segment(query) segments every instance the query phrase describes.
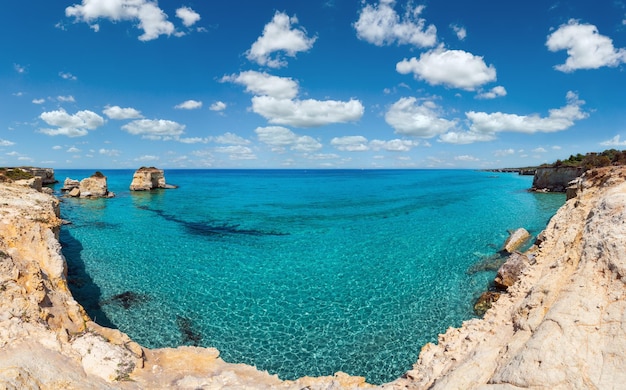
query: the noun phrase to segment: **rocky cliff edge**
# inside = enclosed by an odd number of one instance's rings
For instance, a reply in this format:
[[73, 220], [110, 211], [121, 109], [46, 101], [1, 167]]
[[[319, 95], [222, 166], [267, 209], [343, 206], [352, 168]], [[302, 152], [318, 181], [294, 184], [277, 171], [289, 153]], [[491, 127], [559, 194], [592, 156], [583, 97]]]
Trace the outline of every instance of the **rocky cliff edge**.
[[[626, 167], [589, 170], [578, 183], [577, 196], [569, 200], [551, 220], [536, 246], [529, 251], [530, 262], [519, 278], [482, 318], [466, 321], [461, 328], [451, 328], [439, 337], [438, 343], [424, 346], [413, 369], [394, 382], [379, 387], [385, 389], [561, 389], [620, 388], [626, 381], [626, 174]], [[7, 184], [0, 186], [0, 291], [0, 382], [5, 388], [78, 389], [152, 389], [167, 388], [190, 389], [350, 389], [368, 387], [363, 378], [338, 373], [334, 376], [284, 381], [247, 365], [224, 363], [215, 349], [190, 347], [150, 350], [141, 347], [119, 331], [103, 328], [90, 321], [68, 291], [65, 276], [65, 265], [55, 233], [59, 225], [57, 200], [31, 189]]]

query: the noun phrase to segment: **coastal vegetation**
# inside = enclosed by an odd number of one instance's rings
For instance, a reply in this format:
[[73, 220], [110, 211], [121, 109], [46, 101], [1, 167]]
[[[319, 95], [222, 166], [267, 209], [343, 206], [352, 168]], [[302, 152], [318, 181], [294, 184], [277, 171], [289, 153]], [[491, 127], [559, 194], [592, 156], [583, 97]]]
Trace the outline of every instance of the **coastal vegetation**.
[[626, 150], [621, 151], [614, 149], [609, 149], [599, 153], [595, 152], [590, 152], [583, 155], [579, 153], [575, 155], [570, 155], [568, 159], [564, 160], [557, 160], [551, 164], [545, 164], [541, 167], [579, 167], [586, 171], [588, 169], [612, 166], [626, 165]]
[[0, 182], [30, 179], [34, 177], [33, 174], [26, 170], [19, 168], [0, 168]]

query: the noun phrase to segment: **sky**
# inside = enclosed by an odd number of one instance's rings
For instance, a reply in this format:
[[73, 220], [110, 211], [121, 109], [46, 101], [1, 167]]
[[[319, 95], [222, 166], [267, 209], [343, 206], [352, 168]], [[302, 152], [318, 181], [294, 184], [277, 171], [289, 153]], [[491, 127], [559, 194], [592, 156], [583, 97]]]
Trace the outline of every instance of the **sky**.
[[62, 169], [129, 169], [152, 165], [165, 169], [188, 168], [460, 168], [483, 169], [537, 165], [579, 153], [626, 148], [626, 2], [619, 0], [518, 1], [466, 0], [393, 1], [389, 0], [231, 0], [227, 2], [199, 0], [33, 0], [5, 2], [0, 25], [0, 166], [32, 165]]

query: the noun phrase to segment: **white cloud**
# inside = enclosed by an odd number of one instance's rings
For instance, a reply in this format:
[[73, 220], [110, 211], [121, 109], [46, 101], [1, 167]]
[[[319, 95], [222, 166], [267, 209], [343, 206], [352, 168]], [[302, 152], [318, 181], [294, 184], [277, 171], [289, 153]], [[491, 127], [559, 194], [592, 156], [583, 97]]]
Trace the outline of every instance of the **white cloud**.
[[272, 147], [272, 151], [281, 152], [288, 148], [295, 151], [302, 152], [313, 152], [322, 148], [322, 144], [310, 136], [302, 136], [297, 134], [286, 128], [278, 126], [271, 126], [267, 127], [258, 127], [255, 131], [260, 141]]
[[71, 95], [67, 95], [69, 96], [58, 96], [57, 99], [60, 102], [75, 102], [75, 98]]
[[250, 141], [239, 136], [233, 133], [228, 132], [220, 136], [214, 137], [212, 140], [217, 143], [224, 144], [241, 145], [245, 145], [250, 144]]
[[502, 157], [515, 154], [515, 150], [511, 148], [508, 149], [498, 150], [497, 149], [494, 153], [494, 156], [498, 157]]
[[14, 69], [16, 72], [21, 74], [26, 73], [26, 67], [19, 64], [14, 63], [13, 65]]
[[188, 7], [181, 7], [176, 10], [176, 16], [181, 19], [183, 23], [186, 27], [190, 27], [200, 20], [201, 16], [196, 12], [192, 9]]
[[220, 80], [223, 82], [231, 82], [246, 86], [246, 92], [258, 95], [265, 95], [280, 99], [291, 99], [297, 96], [299, 87], [297, 82], [290, 78], [274, 76], [264, 72], [246, 71], [236, 75], [225, 76]]
[[58, 145], [56, 145], [51, 148], [54, 150], [61, 150], [62, 148], [62, 146]]
[[414, 57], [409, 60], [405, 59], [396, 65], [396, 69], [399, 73], [404, 74], [413, 73], [416, 78], [427, 82], [432, 85], [442, 85], [471, 91], [482, 85], [496, 80], [496, 71], [492, 64], [487, 66], [482, 57], [460, 50], [447, 50], [441, 45], [437, 48], [421, 54], [419, 60]]
[[262, 35], [257, 39], [246, 53], [248, 59], [257, 63], [260, 65], [275, 68], [279, 68], [287, 65], [287, 63], [281, 55], [277, 54], [272, 57], [272, 53], [283, 52], [290, 57], [295, 57], [298, 52], [305, 52], [311, 49], [317, 37], [308, 38], [305, 30], [301, 28], [292, 28], [292, 24], [297, 24], [298, 20], [295, 16], [289, 17], [286, 13], [276, 12], [271, 22], [265, 25]]
[[154, 161], [158, 161], [160, 158], [158, 156], [150, 155], [144, 155], [134, 159], [134, 161], [149, 162]]
[[103, 112], [105, 115], [111, 119], [121, 120], [130, 119], [135, 119], [142, 118], [143, 116], [140, 111], [130, 107], [124, 108], [119, 107], [121, 106], [106, 106]]
[[219, 147], [215, 148], [215, 152], [229, 154], [229, 158], [232, 160], [252, 160], [257, 159], [257, 157], [250, 148], [245, 146], [239, 145], [232, 145], [230, 146]]
[[181, 103], [175, 106], [174, 108], [179, 109], [192, 110], [201, 108], [203, 104], [201, 101], [192, 100], [188, 100], [186, 101]]
[[604, 66], [615, 67], [622, 63], [626, 63], [626, 49], [621, 48], [617, 50], [613, 45], [612, 40], [606, 36], [600, 35], [596, 26], [589, 24], [581, 24], [577, 21], [572, 19], [567, 24], [561, 25], [558, 29], [548, 36], [546, 45], [550, 51], [555, 52], [561, 50], [567, 50], [568, 57], [565, 63], [560, 65], [555, 66], [555, 69], [564, 72], [572, 72], [579, 69], [596, 69]]
[[64, 79], [66, 80], [70, 80], [74, 81], [77, 80], [77, 77], [70, 73], [66, 72], [59, 72], [59, 76]]
[[99, 31], [100, 26], [94, 22], [100, 19], [108, 19], [114, 22], [123, 21], [127, 21], [138, 22], [137, 27], [143, 30], [143, 34], [139, 36], [139, 40], [146, 41], [152, 40], [157, 38], [161, 35], [171, 35], [175, 33], [175, 28], [173, 24], [167, 20], [167, 16], [158, 6], [156, 1], [144, 0], [83, 0], [81, 4], [76, 4], [66, 8], [65, 13], [67, 17], [74, 17], [77, 22], [84, 22], [90, 25], [95, 32]]
[[159, 120], [139, 119], [122, 126], [122, 129], [133, 135], [140, 135], [144, 138], [157, 140], [161, 139], [164, 140], [175, 139], [184, 133], [185, 126], [176, 122], [168, 120]]
[[439, 140], [441, 142], [455, 144], [470, 144], [476, 142], [485, 142], [494, 140], [496, 138], [494, 134], [487, 133], [465, 132], [452, 131], [447, 133], [440, 135]]
[[490, 90], [485, 92], [479, 93], [476, 97], [476, 98], [481, 99], [493, 99], [498, 97], [502, 97], [507, 95], [507, 93], [506, 89], [502, 86], [497, 86], [495, 87], [494, 87]]
[[555, 145], [551, 147], [553, 148], [551, 149], [556, 150], [561, 150], [562, 148], [561, 146]]
[[214, 102], [209, 108], [209, 110], [218, 112], [223, 111], [227, 108], [227, 106], [224, 102], [220, 101], [216, 101], [218, 102]]
[[471, 162], [476, 162], [481, 160], [471, 155], [460, 155], [454, 157], [454, 160], [458, 161]]
[[531, 151], [534, 153], [545, 153], [548, 151], [544, 148], [542, 147], [538, 147], [534, 149]]
[[312, 99], [300, 100], [279, 99], [269, 96], [254, 96], [252, 99], [252, 110], [265, 118], [272, 124], [288, 125], [298, 127], [314, 127], [321, 126], [333, 123], [342, 123], [356, 121], [360, 119], [364, 112], [364, 108], [360, 101], [353, 99], [347, 102], [343, 101], [328, 100], [322, 101]]
[[367, 4], [361, 9], [358, 21], [354, 23], [358, 38], [378, 46], [389, 45], [396, 42], [399, 44], [409, 44], [418, 47], [430, 47], [435, 45], [437, 40], [437, 32], [436, 27], [432, 24], [426, 27], [426, 21], [420, 15], [424, 9], [423, 4], [412, 9], [409, 2], [405, 14], [401, 17], [393, 8], [396, 2], [392, 0], [382, 0], [376, 5]]
[[493, 113], [477, 112], [471, 111], [466, 113], [467, 118], [471, 121], [470, 131], [483, 134], [492, 134], [498, 132], [506, 131], [526, 133], [530, 134], [538, 132], [555, 132], [565, 130], [574, 125], [575, 121], [587, 118], [588, 114], [582, 111], [581, 107], [585, 102], [579, 99], [577, 94], [570, 91], [566, 96], [568, 104], [561, 108], [549, 110], [549, 116], [543, 117], [536, 114], [530, 115], [526, 115], [508, 114], [499, 112]]
[[45, 101], [46, 100], [42, 98], [40, 99], [33, 99], [32, 102], [34, 104], [43, 104]]
[[2, 139], [0, 139], [0, 146], [6, 147], [7, 146], [12, 146], [16, 144], [14, 142]]
[[57, 127], [56, 129], [42, 128], [38, 131], [42, 133], [53, 136], [60, 135], [71, 137], [87, 136], [88, 130], [93, 130], [105, 124], [104, 119], [97, 114], [87, 110], [80, 111], [73, 115], [68, 114], [65, 110], [61, 109], [55, 111], [45, 112], [40, 115], [40, 118], [45, 121], [48, 125]]
[[608, 140], [601, 142], [600, 141], [600, 145], [605, 146], [626, 146], [626, 140], [622, 141], [620, 139], [620, 135], [617, 135], [615, 136], [609, 140]]
[[177, 141], [184, 144], [191, 144], [204, 143], [208, 143], [210, 140], [210, 138], [194, 137], [180, 137], [175, 139]]
[[382, 149], [387, 151], [394, 152], [407, 152], [411, 150], [415, 146], [420, 145], [418, 141], [411, 140], [397, 139], [387, 141], [379, 140], [374, 140], [370, 141], [369, 145], [373, 151], [377, 151]]
[[360, 151], [367, 151], [370, 149], [368, 145], [368, 139], [362, 136], [344, 136], [342, 137], [336, 137], [331, 140], [331, 145], [337, 149], [341, 151], [347, 151], [351, 152]]
[[449, 26], [451, 27], [457, 36], [458, 39], [462, 41], [463, 39], [464, 41], [467, 36], [467, 32], [465, 28], [457, 25], [453, 25]]
[[467, 144], [475, 142], [482, 142], [494, 140], [498, 132], [518, 132], [530, 134], [541, 132], [552, 132], [563, 131], [574, 125], [575, 121], [587, 118], [589, 113], [582, 111], [581, 107], [585, 102], [579, 99], [577, 94], [571, 91], [566, 94], [568, 105], [557, 109], [550, 109], [548, 117], [542, 117], [536, 114], [526, 115], [509, 114], [500, 112], [490, 113], [469, 111], [465, 114], [470, 123], [469, 131], [465, 132], [452, 131], [440, 136], [438, 141], [456, 144]]
[[385, 115], [385, 119], [388, 124], [394, 128], [396, 133], [401, 134], [425, 138], [430, 138], [443, 133], [454, 127], [456, 122], [439, 117], [439, 108], [433, 101], [426, 101], [421, 105], [414, 96], [400, 99], [392, 105]]
[[70, 153], [77, 153], [81, 152], [81, 150], [75, 147], [71, 147], [65, 152]]
[[121, 153], [121, 151], [114, 149], [106, 149], [102, 148], [99, 150], [99, 154], [105, 155], [111, 157], [119, 156]]

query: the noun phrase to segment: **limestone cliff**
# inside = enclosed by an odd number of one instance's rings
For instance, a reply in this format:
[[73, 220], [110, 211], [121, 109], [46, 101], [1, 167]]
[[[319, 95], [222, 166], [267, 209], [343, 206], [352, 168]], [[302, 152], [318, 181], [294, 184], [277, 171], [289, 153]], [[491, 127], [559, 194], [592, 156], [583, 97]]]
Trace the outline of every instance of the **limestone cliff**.
[[[602, 168], [586, 172], [576, 189], [577, 193], [553, 217], [537, 245], [527, 252], [519, 276], [482, 319], [473, 319], [440, 335], [438, 343], [424, 346], [414, 367], [400, 379], [378, 387], [382, 389], [556, 389], [621, 388], [626, 381], [626, 196], [626, 168]], [[103, 328], [90, 321], [68, 291], [65, 276], [65, 265], [55, 233], [59, 225], [57, 201], [52, 197], [23, 186], [0, 184], [0, 291], [0, 388], [83, 389], [303, 389], [350, 389], [370, 387], [363, 379], [339, 373], [334, 376], [286, 381], [246, 365], [225, 363], [214, 348], [185, 347], [153, 350], [142, 348], [119, 331]]]
[[583, 172], [582, 168], [574, 167], [545, 167], [541, 168], [537, 168], [534, 175], [532, 186], [533, 190], [541, 191], [564, 192], [569, 182], [580, 176]]
[[171, 188], [175, 188], [175, 186], [169, 185], [166, 182], [163, 170], [152, 167], [141, 167], [134, 173], [130, 188], [131, 191], [148, 191], [153, 189], [164, 188], [164, 189]]

